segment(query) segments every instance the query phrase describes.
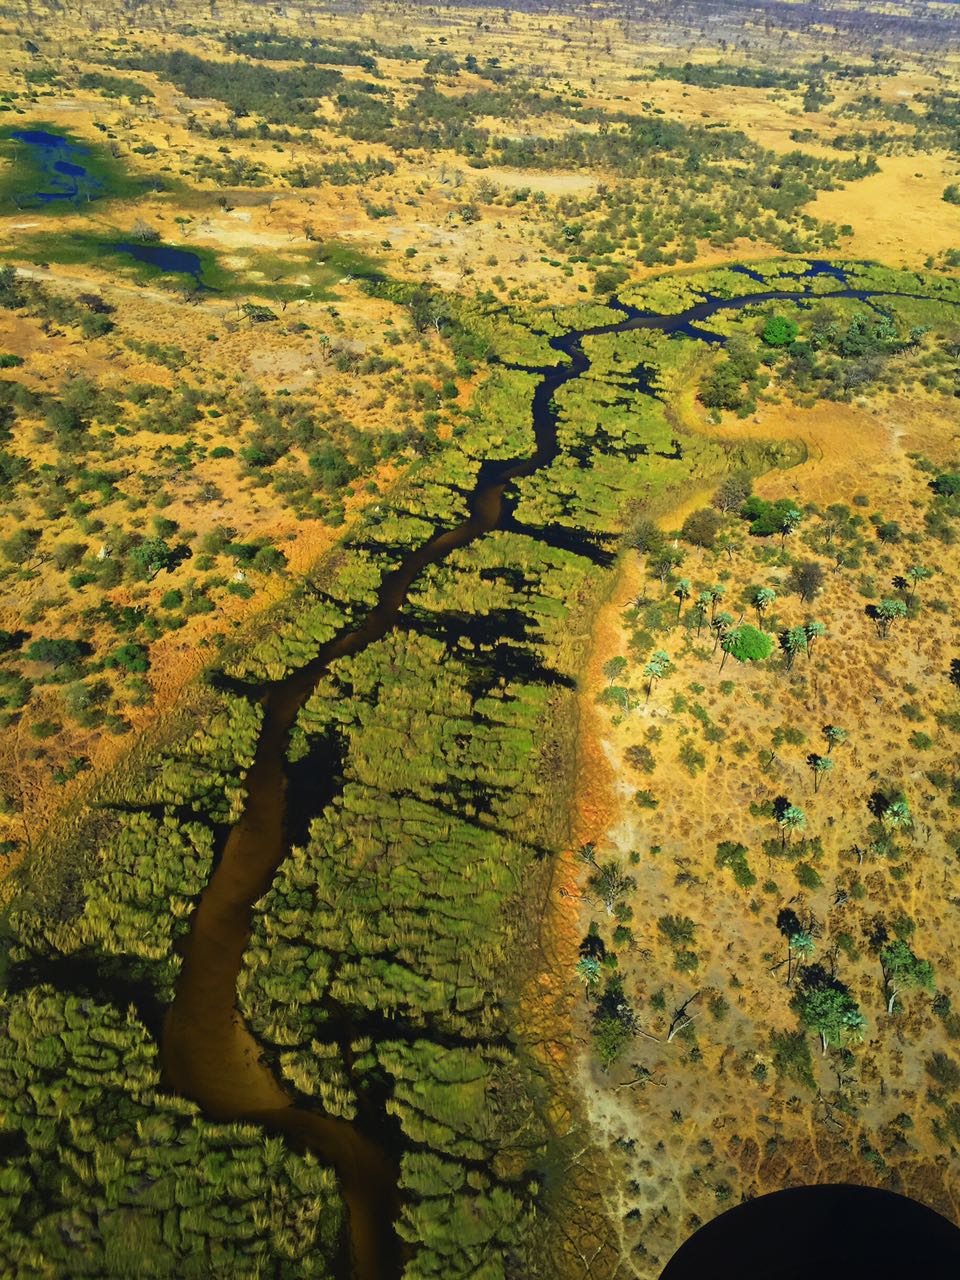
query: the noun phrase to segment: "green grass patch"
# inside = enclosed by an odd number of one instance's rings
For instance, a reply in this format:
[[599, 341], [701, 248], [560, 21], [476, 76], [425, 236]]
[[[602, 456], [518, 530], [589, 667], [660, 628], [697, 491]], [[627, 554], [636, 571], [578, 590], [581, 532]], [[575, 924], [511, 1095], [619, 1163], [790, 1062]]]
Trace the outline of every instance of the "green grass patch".
[[255, 296], [278, 302], [288, 302], [300, 299], [325, 300], [336, 298], [334, 286], [346, 276], [376, 279], [379, 273], [375, 263], [344, 245], [327, 245], [306, 255], [286, 256], [274, 253], [251, 253], [244, 266], [230, 271], [222, 265], [215, 250], [188, 242], [177, 244], [160, 241], [140, 245], [144, 250], [193, 255], [182, 270], [139, 260], [116, 246], [136, 243], [129, 232], [116, 227], [95, 231], [52, 232], [20, 237], [16, 242], [0, 250], [0, 258], [31, 264], [92, 265], [124, 277], [169, 288], [192, 287], [194, 276], [189, 268], [196, 264], [196, 277], [204, 287], [230, 297]]
[[[0, 128], [0, 212], [5, 213], [28, 209], [31, 213], [62, 214], [88, 211], [106, 200], [135, 197], [156, 186], [155, 180], [141, 175], [132, 174], [103, 146], [65, 131], [54, 125], [34, 120], [21, 120]], [[64, 160], [85, 170], [85, 176], [78, 179], [79, 194], [76, 198], [45, 201], [38, 198], [38, 193], [57, 191], [54, 183], [58, 176], [51, 167], [54, 160]], [[13, 135], [20, 132], [49, 133], [65, 139], [66, 149], [50, 153], [47, 149], [18, 140]], [[63, 185], [70, 182], [69, 175], [58, 175]]]

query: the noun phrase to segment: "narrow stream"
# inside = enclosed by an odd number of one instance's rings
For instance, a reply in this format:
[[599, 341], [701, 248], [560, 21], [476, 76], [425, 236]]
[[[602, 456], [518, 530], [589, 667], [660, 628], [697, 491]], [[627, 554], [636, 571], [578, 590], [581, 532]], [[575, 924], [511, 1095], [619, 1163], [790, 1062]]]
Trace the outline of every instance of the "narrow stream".
[[[349, 1216], [349, 1258], [342, 1267], [351, 1280], [395, 1280], [402, 1268], [401, 1246], [392, 1226], [399, 1210], [398, 1171], [387, 1148], [352, 1123], [301, 1107], [263, 1060], [259, 1046], [237, 1011], [236, 988], [256, 903], [264, 896], [288, 850], [286, 748], [295, 718], [332, 662], [362, 650], [391, 631], [412, 585], [425, 568], [500, 526], [511, 516], [513, 501], [504, 489], [514, 480], [548, 465], [558, 455], [555, 393], [565, 382], [583, 375], [590, 363], [580, 344], [584, 337], [648, 328], [720, 342], [722, 337], [692, 327], [723, 309], [738, 309], [772, 300], [851, 298], [866, 300], [878, 294], [846, 288], [827, 295], [776, 291], [731, 298], [711, 298], [675, 316], [649, 315], [619, 304], [624, 320], [552, 338], [550, 345], [568, 361], [560, 366], [532, 370], [541, 375], [531, 405], [536, 449], [528, 458], [484, 463], [468, 502], [469, 518], [416, 548], [382, 582], [375, 606], [358, 627], [330, 640], [307, 665], [261, 690], [264, 718], [255, 757], [245, 781], [247, 796], [245, 811], [229, 833], [191, 922], [173, 1002], [164, 1018], [161, 1051], [165, 1080], [174, 1090], [196, 1102], [208, 1116], [218, 1120], [252, 1122], [284, 1136], [296, 1150], [308, 1150], [336, 1169]], [[319, 813], [332, 796], [319, 793], [311, 797], [313, 811]], [[643, 367], [633, 373], [641, 390], [649, 387]], [[812, 274], [836, 274], [832, 264], [813, 264], [824, 269]]]

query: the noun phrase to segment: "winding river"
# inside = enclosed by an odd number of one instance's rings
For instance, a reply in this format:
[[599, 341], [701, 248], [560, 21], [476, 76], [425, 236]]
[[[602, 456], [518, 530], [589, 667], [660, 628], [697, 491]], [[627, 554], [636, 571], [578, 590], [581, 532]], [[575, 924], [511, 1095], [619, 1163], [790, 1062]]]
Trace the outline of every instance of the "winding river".
[[[393, 628], [412, 585], [425, 568], [504, 524], [515, 505], [507, 486], [549, 464], [558, 453], [555, 393], [564, 383], [582, 375], [590, 364], [581, 344], [584, 337], [648, 328], [719, 343], [725, 339], [698, 327], [716, 313], [776, 300], [870, 299], [878, 293], [842, 287], [828, 294], [774, 290], [731, 298], [713, 297], [674, 316], [652, 315], [617, 303], [624, 318], [613, 323], [568, 333], [550, 340], [564, 364], [532, 370], [540, 376], [532, 401], [535, 448], [527, 458], [483, 463], [463, 522], [430, 538], [382, 580], [376, 604], [360, 625], [328, 641], [307, 665], [258, 691], [264, 717], [254, 760], [245, 780], [247, 799], [243, 814], [229, 832], [186, 934], [175, 996], [164, 1020], [161, 1049], [165, 1081], [216, 1120], [252, 1122], [284, 1136], [297, 1150], [309, 1150], [336, 1170], [349, 1215], [349, 1240], [341, 1266], [351, 1280], [382, 1280], [400, 1275], [402, 1250], [392, 1226], [400, 1205], [393, 1156], [362, 1127], [301, 1106], [273, 1073], [237, 1009], [237, 982], [256, 904], [264, 896], [287, 852], [288, 779], [285, 764], [286, 747], [295, 719], [330, 664], [379, 640]], [[819, 275], [839, 276], [835, 265], [816, 262], [799, 279]], [[642, 390], [650, 386], [642, 366], [631, 375]], [[330, 795], [310, 796], [313, 812], [320, 812]]]

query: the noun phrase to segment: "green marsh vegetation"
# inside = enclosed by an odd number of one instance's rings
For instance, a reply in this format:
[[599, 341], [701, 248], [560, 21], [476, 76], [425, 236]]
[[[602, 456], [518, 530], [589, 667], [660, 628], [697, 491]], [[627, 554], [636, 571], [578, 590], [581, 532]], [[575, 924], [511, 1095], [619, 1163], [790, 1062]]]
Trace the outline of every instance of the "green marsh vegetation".
[[[556, 392], [558, 448], [552, 462], [511, 484], [503, 526], [421, 570], [391, 633], [329, 667], [297, 719], [288, 747], [290, 849], [265, 897], [257, 903], [238, 988], [239, 1007], [276, 1074], [303, 1104], [349, 1120], [381, 1143], [400, 1167], [398, 1234], [409, 1250], [407, 1275], [505, 1276], [520, 1256], [525, 1274], [554, 1278], [563, 1247], [549, 1220], [563, 1188], [545, 1175], [564, 1166], [565, 1136], [555, 1132], [517, 1009], [556, 852], [564, 844], [575, 680], [614, 555], [624, 535], [683, 486], [764, 461], [763, 446], [740, 451], [668, 432], [659, 402], [634, 394], [624, 414], [620, 342], [584, 339], [596, 363]], [[89, 795], [88, 819], [29, 860], [10, 914], [9, 960], [18, 999], [45, 1000], [54, 974], [58, 998], [93, 1001], [89, 1035], [107, 1038], [125, 1018], [150, 1070], [156, 1070], [156, 1011], [168, 1002], [179, 968], [178, 948], [225, 830], [240, 814], [259, 727], [258, 686], [304, 668], [328, 640], [364, 621], [385, 578], [431, 530], [462, 522], [483, 461], [532, 454], [534, 376], [522, 369], [493, 368], [462, 427], [425, 454], [380, 510], [372, 510], [288, 598], [223, 654], [187, 707], [202, 729], [156, 736]], [[208, 1270], [251, 1240], [277, 1275], [329, 1271], [341, 1215], [313, 1197], [310, 1227], [292, 1240], [285, 1223], [307, 1209], [283, 1200], [272, 1218], [262, 1210], [263, 1165], [242, 1149], [249, 1129], [228, 1125], [217, 1240], [208, 1230], [185, 1245], [171, 1223], [163, 1228], [172, 1268]], [[561, 367], [563, 355], [546, 344], [550, 316], [489, 311], [438, 296], [418, 300], [399, 287], [395, 299], [447, 333], [455, 359], [481, 359], [502, 350]], [[8, 1126], [27, 1135], [14, 1157], [17, 1227], [8, 1244], [13, 1265], [56, 1246], [30, 1243], [61, 1192], [57, 1164], [76, 1165], [65, 1133], [32, 1130], [19, 1089], [9, 1084]], [[141, 1118], [121, 1087], [98, 1094], [104, 1120], [86, 1139], [97, 1168], [134, 1141]], [[170, 1151], [195, 1153], [208, 1130], [192, 1108], [153, 1087], [139, 1096], [149, 1115], [187, 1114], [191, 1136], [155, 1156], [165, 1187], [179, 1182]], [[70, 1095], [90, 1053], [84, 1035], [62, 1037], [44, 1047], [50, 1088]], [[322, 1172], [308, 1159], [257, 1135], [276, 1187], [315, 1185]], [[629, 1040], [632, 1014], [613, 973], [600, 995], [605, 1055]], [[665, 342], [629, 334], [654, 381], [666, 379], [687, 339]], [[70, 1219], [95, 1275], [114, 1253], [97, 1217]], [[129, 1183], [108, 1181], [101, 1192], [106, 1211], [131, 1214]], [[161, 530], [139, 557], [147, 571], [175, 549], [174, 534]], [[677, 972], [692, 972], [700, 961], [692, 943], [676, 950]], [[621, 906], [613, 943], [626, 945], [632, 924]], [[26, 1201], [22, 1190], [40, 1164], [42, 1194]]]
[[[136, 197], [155, 184], [153, 179], [133, 173], [104, 144], [66, 132], [61, 127], [31, 118], [28, 123], [20, 122], [0, 127], [0, 212], [8, 214], [22, 208], [50, 218], [67, 210], [71, 213], [93, 213], [102, 202]], [[51, 175], [44, 165], [44, 148], [29, 145], [12, 136], [22, 131], [53, 134], [64, 139], [69, 149], [69, 160], [86, 170], [81, 197], [74, 202], [36, 200], [36, 193], [50, 190]]]
[[[541, 1177], [554, 1143], [512, 1014], [518, 994], [516, 958], [527, 944], [529, 898], [549, 875], [550, 857], [562, 841], [564, 773], [554, 763], [571, 719], [573, 676], [589, 631], [589, 604], [605, 582], [597, 553], [615, 549], [642, 417], [624, 440], [612, 400], [596, 409], [611, 429], [600, 439], [588, 420], [564, 422], [564, 448], [578, 451], [580, 471], [600, 474], [564, 499], [570, 522], [590, 532], [581, 548], [548, 545], [537, 524], [491, 534], [426, 571], [412, 590], [400, 630], [332, 668], [303, 712], [290, 744], [291, 786], [308, 801], [319, 776], [334, 785], [326, 807], [299, 817], [295, 847], [258, 911], [240, 987], [241, 1008], [282, 1078], [300, 1095], [377, 1133], [400, 1160], [402, 1206], [397, 1229], [422, 1267], [449, 1276], [473, 1274], [481, 1262], [500, 1274], [509, 1255], [540, 1238]], [[203, 731], [146, 746], [95, 795], [80, 864], [41, 856], [13, 911], [10, 961], [30, 992], [53, 965], [62, 984], [72, 963], [101, 1001], [113, 991], [127, 1018], [123, 982], [138, 984], [136, 1025], [169, 1000], [178, 965], [176, 946], [207, 875], [219, 832], [237, 817], [257, 732], [257, 705], [241, 694], [206, 689]], [[502, 369], [491, 374], [461, 432], [421, 462], [386, 512], [374, 513], [265, 625], [259, 642], [223, 655], [233, 679], [274, 678], [305, 664], [321, 644], [368, 611], [384, 575], [428, 528], [460, 521], [482, 458], [530, 452], [532, 374]], [[480, 317], [474, 330], [469, 307], [450, 325], [460, 349], [493, 347], [502, 333], [507, 350], [543, 359], [542, 338], [519, 319]], [[724, 464], [722, 450], [713, 447], [664, 464], [677, 478]], [[231, 1238], [249, 1238], [245, 1197], [257, 1195], [252, 1165], [247, 1185], [229, 1198]], [[99, 1150], [133, 1124], [112, 1094], [103, 1103], [112, 1126], [93, 1140]], [[102, 1265], [108, 1243], [92, 1223], [80, 1229], [94, 1269]], [[68, 1088], [78, 1047], [72, 1039], [50, 1069]], [[282, 1148], [275, 1156], [289, 1178], [299, 1177], [299, 1158]], [[127, 1192], [112, 1184], [103, 1192], [112, 1208], [125, 1209]], [[326, 1240], [337, 1234], [338, 1218], [320, 1209]], [[193, 1242], [207, 1262], [220, 1256], [209, 1239]], [[602, 467], [624, 449], [613, 483]], [[549, 1261], [531, 1259], [530, 1274], [550, 1274]], [[31, 1141], [19, 1166], [41, 1158]]]
[[[214, 296], [240, 299], [261, 298], [284, 305], [302, 299], [317, 301], [336, 299], [336, 283], [345, 276], [375, 280], [380, 273], [373, 259], [333, 241], [297, 254], [259, 253], [250, 258], [248, 269], [224, 267], [216, 251], [187, 240], [176, 244], [164, 242], [155, 232], [137, 222], [132, 229], [120, 226], [100, 227], [94, 230], [21, 235], [2, 251], [7, 261], [95, 266], [121, 278], [188, 292], [196, 303], [204, 301], [204, 289]], [[139, 260], [119, 246], [141, 246], [160, 255], [159, 261]]]

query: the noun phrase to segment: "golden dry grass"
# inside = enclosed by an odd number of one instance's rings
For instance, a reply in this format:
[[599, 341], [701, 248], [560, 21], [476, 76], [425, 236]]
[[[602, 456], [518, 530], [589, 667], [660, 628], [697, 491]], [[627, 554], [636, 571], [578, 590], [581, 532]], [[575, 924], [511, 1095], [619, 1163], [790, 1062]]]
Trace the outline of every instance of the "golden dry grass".
[[[636, 944], [620, 953], [630, 996], [639, 1002], [641, 1027], [620, 1067], [603, 1074], [588, 1051], [581, 1058], [581, 1082], [592, 1123], [610, 1146], [635, 1137], [637, 1147], [616, 1157], [620, 1175], [611, 1194], [614, 1219], [639, 1206], [642, 1219], [623, 1228], [624, 1250], [645, 1246], [636, 1274], [652, 1280], [692, 1228], [724, 1208], [715, 1188], [727, 1186], [734, 1199], [809, 1181], [886, 1182], [890, 1169], [899, 1188], [955, 1219], [960, 1211], [960, 1183], [932, 1136], [923, 1062], [945, 1039], [926, 999], [907, 994], [897, 1024], [885, 1014], [879, 965], [862, 940], [873, 914], [904, 911], [918, 923], [914, 948], [932, 961], [942, 984], [950, 988], [957, 935], [946, 901], [960, 889], [960, 872], [944, 841], [952, 817], [926, 775], [955, 761], [955, 735], [937, 727], [934, 713], [954, 705], [946, 679], [947, 658], [956, 650], [958, 549], [934, 544], [940, 573], [925, 589], [949, 603], [947, 615], [922, 614], [882, 642], [866, 619], [855, 573], [833, 574], [812, 606], [782, 595], [776, 606], [781, 626], [794, 625], [813, 615], [830, 628], [809, 663], [799, 657], [793, 679], [766, 667], [744, 667], [686, 655], [641, 708], [618, 721], [594, 701], [606, 682], [602, 663], [629, 650], [623, 612], [638, 595], [658, 595], [636, 555], [627, 556], [616, 593], [598, 618], [595, 648], [582, 686], [578, 841], [595, 841], [599, 857], [640, 853], [631, 903]], [[869, 505], [912, 529], [929, 491], [905, 454], [917, 448], [943, 465], [956, 456], [958, 412], [952, 403], [898, 399], [865, 408], [822, 404], [813, 412], [764, 411], [760, 424], [726, 426], [722, 435], [800, 436], [808, 446], [809, 460], [791, 471], [769, 473], [755, 485], [762, 495], [828, 504], [863, 494]], [[814, 1050], [815, 1070], [827, 1101], [819, 1104], [803, 1086], [761, 1084], [751, 1074], [759, 1062], [774, 1080], [768, 1031], [796, 1025], [782, 971], [763, 957], [785, 955], [773, 918], [783, 901], [823, 922], [818, 958], [844, 930], [856, 939], [862, 958], [839, 963], [868, 1017], [867, 1045], [856, 1053], [857, 1108], [849, 1117], [828, 1104], [837, 1079]], [[918, 820], [907, 873], [899, 882], [869, 860], [861, 868], [849, 851], [869, 821], [865, 798], [884, 780], [904, 786]], [[823, 838], [822, 890], [802, 890], [787, 862], [767, 862], [759, 845], [776, 833], [775, 823], [751, 815], [749, 804], [784, 793], [807, 811], [809, 833]], [[676, 692], [701, 705], [726, 735], [716, 747], [699, 741], [707, 766], [692, 778], [677, 755], [689, 718], [670, 709]], [[696, 974], [677, 974], [655, 920], [667, 912], [695, 919], [701, 962]], [[726, 569], [731, 597], [746, 583], [764, 579], [746, 549], [729, 559], [691, 550], [682, 572], [712, 582]], [[737, 889], [729, 872], [714, 868], [714, 850], [721, 840], [743, 841], [758, 879], [776, 881], [777, 893]], [[669, 1011], [698, 990], [695, 1055], [681, 1037], [665, 1045], [666, 1023], [645, 1001], [664, 987]], [[825, 748], [818, 732], [824, 722], [847, 726], [851, 741], [836, 752], [836, 768], [815, 794], [805, 754]], [[651, 777], [628, 765], [623, 753], [654, 729], [663, 736], [651, 746], [658, 763]], [[785, 724], [805, 733], [802, 746], [783, 745], [765, 771], [756, 755]], [[859, 869], [868, 891], [863, 902], [833, 899], [835, 882], [846, 884]], [[890, 1146], [889, 1123], [900, 1112], [915, 1120], [906, 1147]], [[723, 1022], [707, 1013], [708, 996], [720, 990], [731, 1004]], [[660, 804], [655, 812], [639, 809], [632, 799], [637, 788], [652, 789]], [[905, 740], [914, 727], [933, 735], [933, 747], [920, 753]], [[662, 523], [674, 529], [705, 497], [696, 495]], [[898, 708], [909, 701], [921, 704], [926, 718], [917, 725], [904, 720]], [[885, 1155], [878, 1169], [863, 1160], [864, 1141]], [[638, 1065], [652, 1072], [651, 1084], [629, 1087]], [[604, 910], [584, 899], [580, 927]], [[676, 657], [679, 638], [657, 638]]]

